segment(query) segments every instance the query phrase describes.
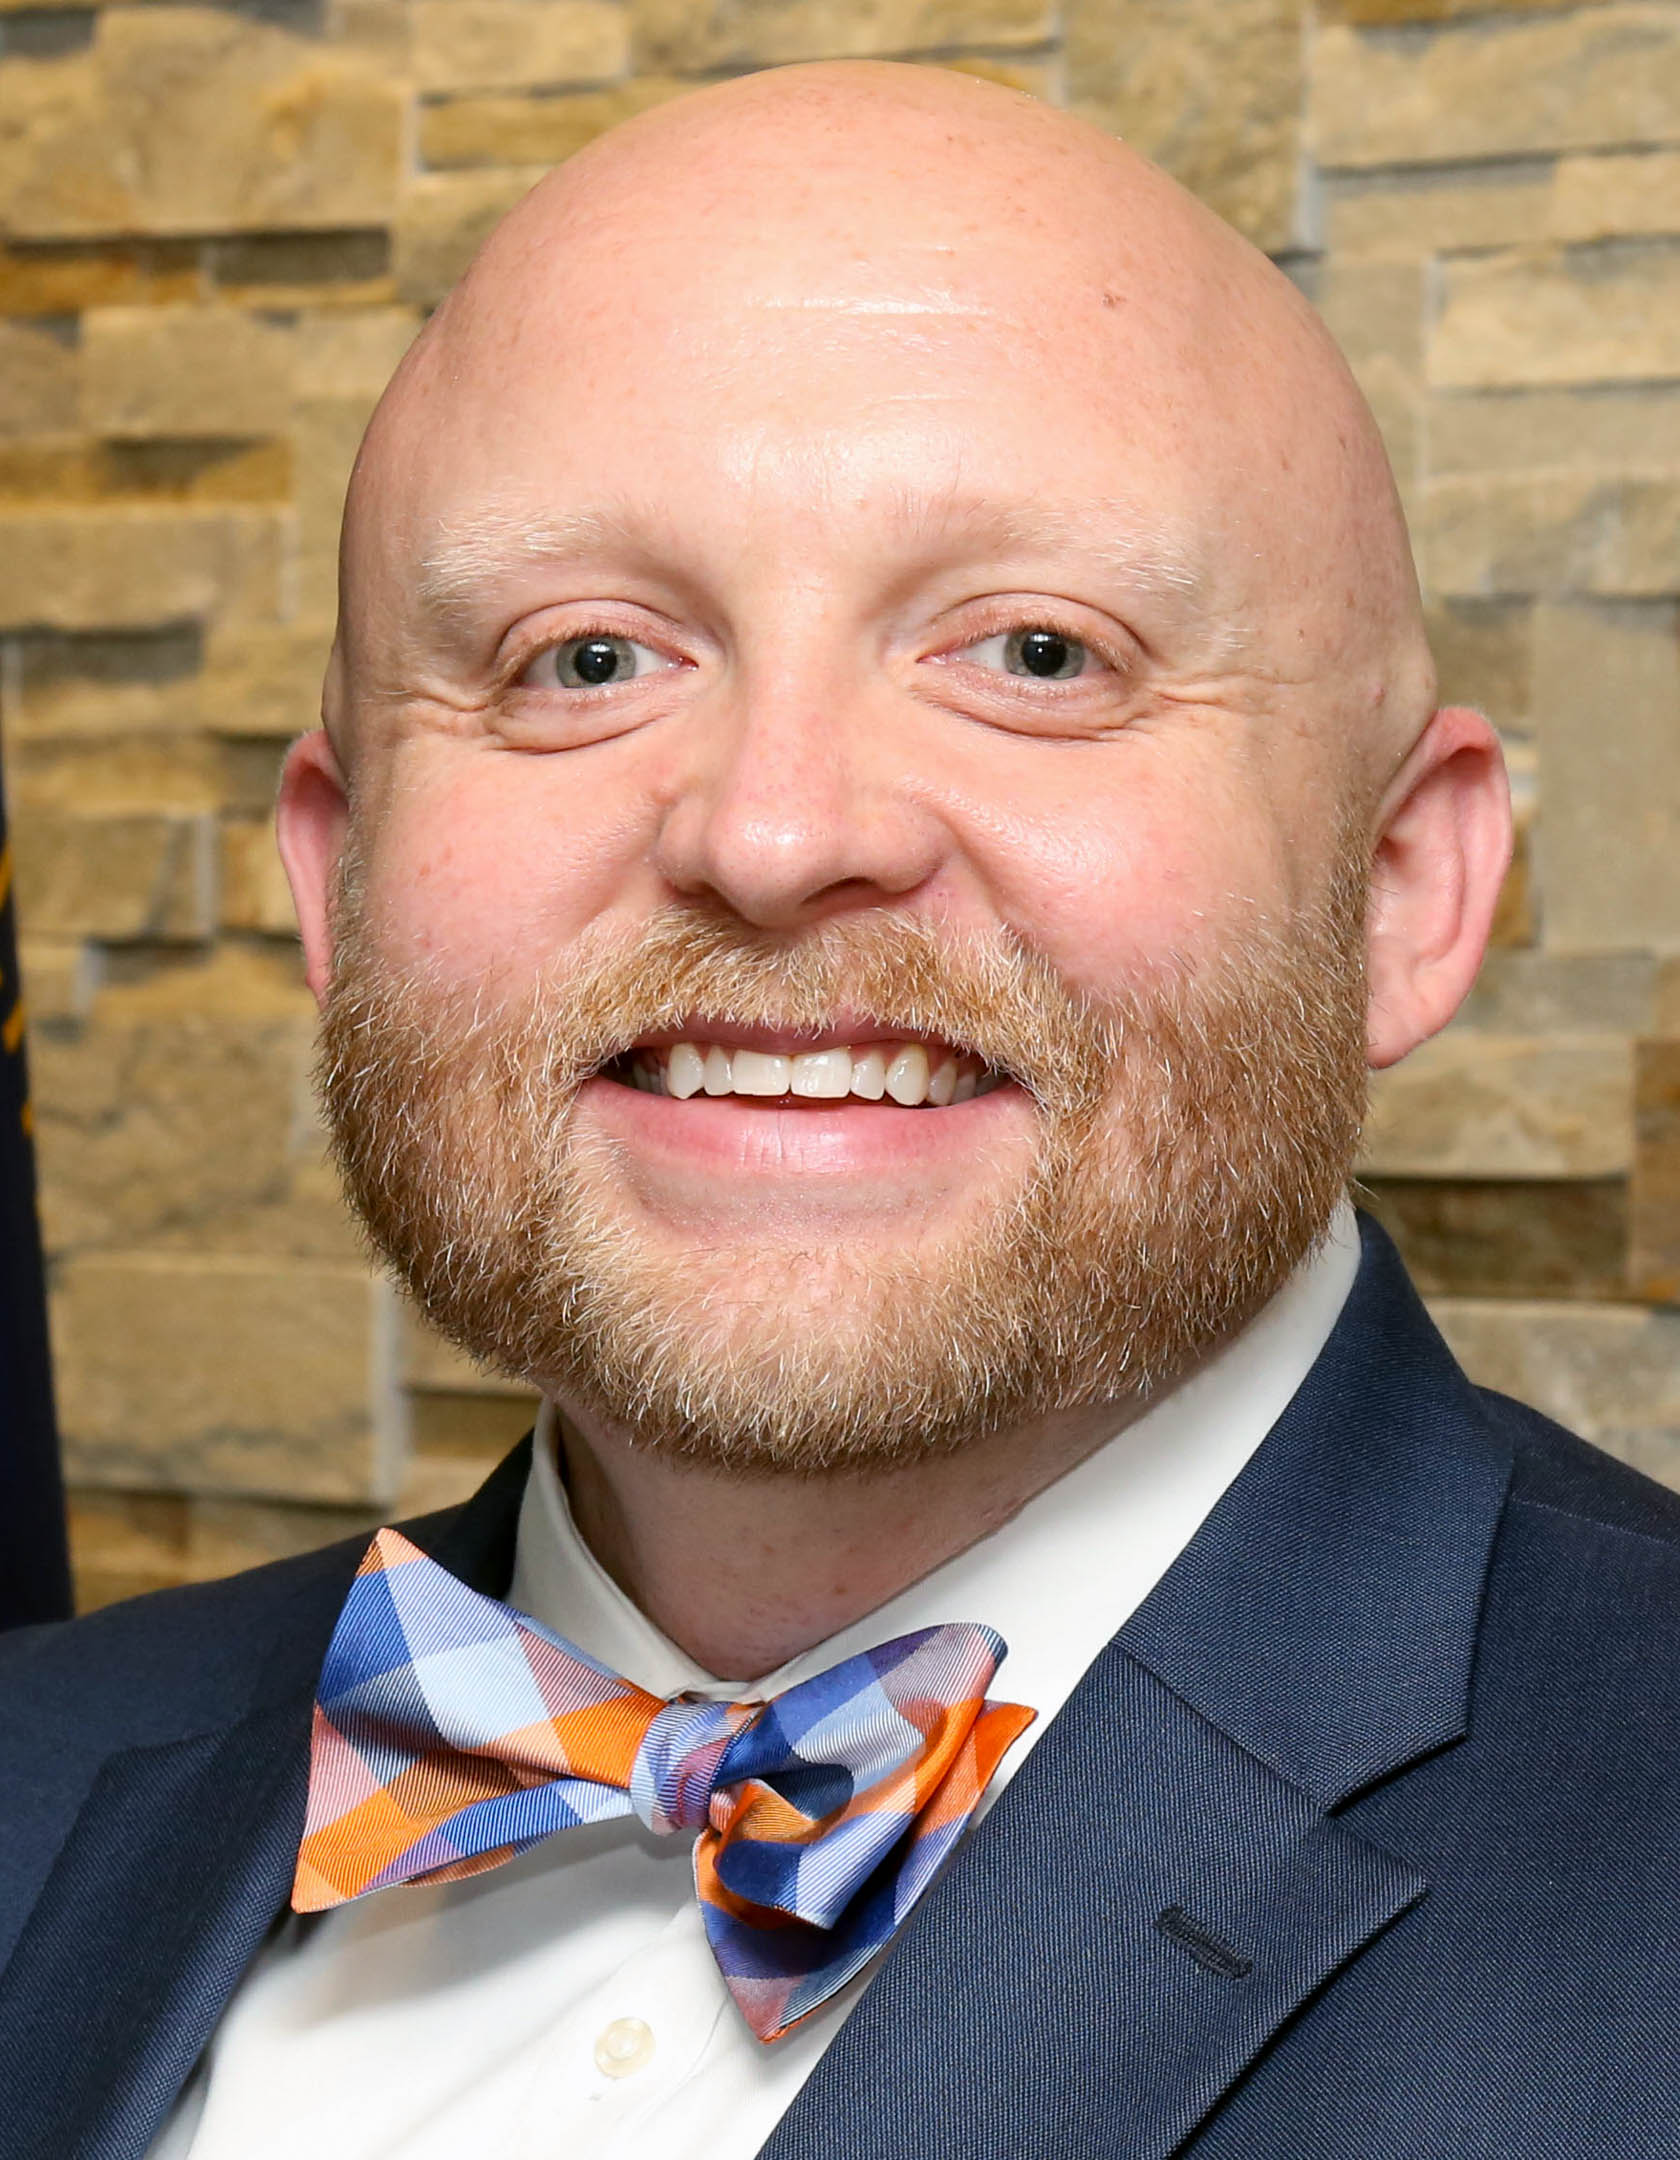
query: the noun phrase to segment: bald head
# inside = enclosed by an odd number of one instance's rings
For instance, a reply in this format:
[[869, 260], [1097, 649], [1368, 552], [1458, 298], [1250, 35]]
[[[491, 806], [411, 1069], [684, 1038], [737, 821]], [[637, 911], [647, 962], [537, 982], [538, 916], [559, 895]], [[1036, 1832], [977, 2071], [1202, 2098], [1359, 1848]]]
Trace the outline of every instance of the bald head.
[[[1385, 776], [1429, 716], [1433, 687], [1404, 527], [1375, 424], [1318, 317], [1274, 266], [1154, 166], [1098, 130], [1014, 92], [942, 70], [844, 63], [762, 73], [679, 99], [615, 130], [548, 178], [503, 221], [404, 363], [371, 428], [347, 510], [345, 624], [350, 680], [336, 717], [348, 727], [358, 668], [372, 669], [419, 586], [448, 593], [505, 542], [581, 507], [546, 462], [590, 463], [618, 494], [657, 493], [661, 437], [710, 431], [720, 496], [750, 474], [819, 515], [834, 495], [906, 488], [905, 449], [928, 498], [988, 488], [974, 455], [976, 409], [1019, 419], [1016, 492], [1092, 525], [1092, 536], [1179, 587], [1206, 627], [1269, 682], [1299, 687], [1291, 717], [1323, 723], [1326, 754]], [[1083, 496], [1065, 480], [1088, 462], [1104, 474], [1101, 494]], [[845, 405], [852, 429], [811, 426]]]

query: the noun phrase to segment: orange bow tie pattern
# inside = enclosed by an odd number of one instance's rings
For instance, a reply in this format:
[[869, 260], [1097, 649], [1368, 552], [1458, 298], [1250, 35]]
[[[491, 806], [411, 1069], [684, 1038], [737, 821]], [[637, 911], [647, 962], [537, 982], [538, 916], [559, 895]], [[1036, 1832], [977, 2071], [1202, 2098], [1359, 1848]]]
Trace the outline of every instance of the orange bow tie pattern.
[[888, 1943], [961, 1834], [1003, 1755], [1036, 1713], [984, 1697], [1006, 1647], [992, 1630], [966, 1622], [917, 1631], [851, 1658], [762, 1705], [659, 1698], [633, 1686], [527, 1616], [467, 1588], [395, 1530], [381, 1529], [363, 1560], [327, 1654], [315, 1711], [306, 1827], [291, 1898], [294, 1910], [317, 1911], [399, 1882], [452, 1880], [488, 1869], [568, 1826], [633, 1814], [657, 1833], [697, 1832], [693, 1863], [702, 1919], [725, 1982], [758, 2039], [778, 2039], [840, 1989]]

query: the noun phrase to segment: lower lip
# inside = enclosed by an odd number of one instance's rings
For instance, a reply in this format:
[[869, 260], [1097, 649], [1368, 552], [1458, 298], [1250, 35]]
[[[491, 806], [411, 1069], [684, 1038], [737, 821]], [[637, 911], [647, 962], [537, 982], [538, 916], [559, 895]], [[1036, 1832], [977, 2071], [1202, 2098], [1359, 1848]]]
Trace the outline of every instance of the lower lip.
[[1009, 1082], [959, 1105], [909, 1109], [888, 1103], [696, 1096], [685, 1100], [653, 1094], [599, 1077], [587, 1081], [578, 1093], [577, 1114], [643, 1158], [666, 1159], [675, 1168], [740, 1178], [843, 1180], [880, 1173], [927, 1171], [960, 1162], [1008, 1134], [1022, 1132], [1035, 1113], [1025, 1091]]

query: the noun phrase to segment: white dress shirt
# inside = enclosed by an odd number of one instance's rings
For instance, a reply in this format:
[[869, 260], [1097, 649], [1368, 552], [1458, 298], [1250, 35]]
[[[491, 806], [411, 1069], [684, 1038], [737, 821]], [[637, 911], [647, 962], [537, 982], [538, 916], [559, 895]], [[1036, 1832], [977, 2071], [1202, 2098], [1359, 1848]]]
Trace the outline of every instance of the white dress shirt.
[[[492, 2153], [500, 2159], [752, 2160], [868, 1983], [866, 1973], [778, 2044], [754, 2040], [717, 1974], [693, 1897], [690, 1837], [656, 1838], [632, 1818], [566, 1831], [489, 1873], [447, 1885], [399, 1887], [318, 1916], [285, 1918], [234, 1995], [200, 2066], [151, 2152], [151, 2160], [437, 2160]], [[607, 1576], [577, 1535], [557, 1471], [552, 1416], [544, 1412], [520, 1519], [510, 1601], [650, 1692], [734, 1699], [766, 1697], [874, 1643], [947, 1620], [985, 1621], [1010, 1645], [990, 1694], [1033, 1706], [1039, 1717], [1005, 1759], [988, 1798], [1007, 1782], [1096, 1656], [1166, 1571], [1297, 1391], [1334, 1325], [1357, 1270], [1358, 1232], [1344, 1208], [1329, 1239], [1254, 1322], [1196, 1375], [984, 1539], [858, 1622], [751, 1686], [706, 1674], [653, 1626]]]

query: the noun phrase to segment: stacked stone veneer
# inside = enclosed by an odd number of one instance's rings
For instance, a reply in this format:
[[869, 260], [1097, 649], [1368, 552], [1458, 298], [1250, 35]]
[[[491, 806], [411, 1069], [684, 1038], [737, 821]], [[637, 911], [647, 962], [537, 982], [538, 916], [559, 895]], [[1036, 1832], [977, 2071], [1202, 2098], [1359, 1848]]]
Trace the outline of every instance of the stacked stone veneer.
[[441, 0], [266, 0], [258, 7], [0, 4], [0, 706], [19, 866], [60, 1392], [85, 1601], [283, 1551], [463, 1490], [522, 1423], [526, 1408], [415, 1331], [362, 1261], [324, 1165], [306, 1083], [312, 1025], [266, 818], [283, 743], [312, 721], [331, 615], [338, 500], [361, 425], [397, 357], [490, 223], [539, 173], [617, 118], [710, 76], [807, 56], [890, 53], [974, 68], [1082, 109], [1158, 156], [1284, 262], [1324, 309], [1381, 417], [1410, 507], [1447, 694], [1488, 709], [1509, 737], [1525, 833], [1493, 956], [1462, 1022], [1379, 1087], [1366, 1177], [1470, 1366], [1680, 1484], [1680, 3], [1503, 6], [1488, 0], [1073, 0]]

